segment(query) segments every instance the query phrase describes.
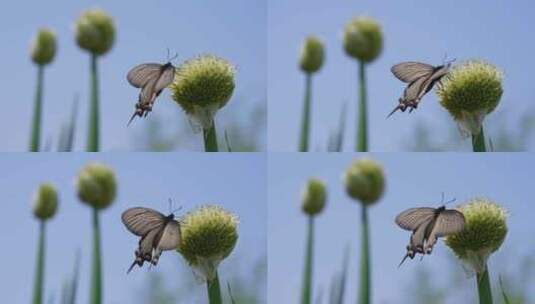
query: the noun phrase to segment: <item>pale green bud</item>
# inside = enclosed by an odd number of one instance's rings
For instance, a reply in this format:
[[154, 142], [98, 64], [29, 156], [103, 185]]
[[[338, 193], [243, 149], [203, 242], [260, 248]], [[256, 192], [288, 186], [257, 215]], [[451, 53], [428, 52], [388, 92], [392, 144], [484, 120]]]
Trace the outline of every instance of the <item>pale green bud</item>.
[[343, 41], [345, 51], [348, 55], [365, 63], [371, 62], [379, 56], [382, 50], [383, 44], [383, 37], [380, 26], [374, 19], [367, 17], [358, 17], [349, 22], [345, 27]]
[[375, 161], [368, 159], [362, 159], [356, 161], [348, 168], [343, 177], [343, 179], [346, 189], [347, 194], [354, 199], [357, 200], [366, 205], [371, 205], [378, 201], [384, 192], [385, 184], [384, 176], [382, 167]]
[[44, 65], [48, 64], [53, 61], [56, 51], [57, 46], [56, 41], [56, 37], [54, 33], [50, 30], [45, 28], [41, 28], [38, 32], [31, 44], [30, 52], [33, 62], [39, 65]]
[[300, 66], [301, 70], [305, 72], [310, 74], [318, 71], [322, 67], [324, 60], [324, 48], [322, 42], [317, 38], [313, 36], [309, 36], [304, 42], [301, 51], [300, 62]]
[[109, 15], [102, 10], [98, 9], [92, 9], [94, 10], [89, 10], [83, 13], [76, 23], [75, 27], [76, 41], [79, 47], [96, 55], [103, 55], [111, 49], [115, 40], [115, 28], [113, 20]]
[[109, 206], [114, 200], [116, 196], [117, 186], [115, 175], [113, 171], [108, 167], [102, 164], [97, 163], [93, 163], [88, 165], [80, 171], [76, 184], [78, 196], [81, 201], [97, 209], [103, 209]]
[[58, 197], [57, 193], [55, 189], [52, 184], [46, 183], [42, 183], [34, 194], [33, 203], [33, 212], [36, 217], [42, 220], [47, 220], [54, 216], [56, 212], [58, 204]]
[[302, 211], [308, 215], [313, 216], [319, 214], [323, 209], [325, 205], [327, 196], [325, 185], [322, 181], [318, 179], [313, 178], [308, 181], [303, 190], [302, 195]]

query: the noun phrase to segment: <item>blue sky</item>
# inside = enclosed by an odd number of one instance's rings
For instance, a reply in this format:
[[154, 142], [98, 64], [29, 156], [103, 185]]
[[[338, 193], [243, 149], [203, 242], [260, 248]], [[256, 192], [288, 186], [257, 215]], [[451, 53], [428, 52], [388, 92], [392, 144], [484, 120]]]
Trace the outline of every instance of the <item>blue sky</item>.
[[[145, 62], [162, 62], [166, 60], [167, 48], [179, 54], [176, 63], [207, 52], [227, 59], [237, 67], [236, 88], [229, 104], [218, 114], [217, 121], [221, 129], [225, 128], [232, 120], [246, 122], [252, 109], [266, 101], [266, 34], [267, 14], [265, 2], [254, 2], [243, 0], [226, 3], [199, 1], [182, 1], [160, 0], [148, 2], [144, 1], [60, 1], [46, 2], [22, 0], [10, 3], [0, 14], [0, 36], [5, 43], [0, 55], [0, 65], [6, 76], [1, 86], [4, 92], [3, 118], [0, 122], [0, 151], [24, 151], [28, 149], [31, 118], [36, 78], [36, 68], [31, 62], [29, 55], [29, 45], [38, 28], [44, 26], [52, 28], [58, 36], [58, 51], [55, 61], [46, 69], [44, 99], [44, 127], [43, 138], [57, 138], [61, 124], [68, 118], [74, 94], [80, 95], [77, 150], [81, 150], [85, 147], [89, 78], [89, 55], [78, 48], [74, 40], [74, 23], [85, 9], [99, 7], [108, 12], [114, 19], [117, 29], [117, 38], [114, 48], [99, 61], [102, 111], [102, 147], [103, 151], [132, 150], [136, 143], [136, 139], [148, 125], [147, 121], [138, 120], [126, 129], [126, 123], [134, 108], [138, 91], [126, 82], [126, 72], [135, 65]], [[165, 123], [167, 131], [183, 126], [188, 127], [185, 116], [172, 100], [168, 92], [164, 92], [159, 99], [152, 115], [160, 117]], [[193, 135], [197, 140], [195, 148], [202, 147], [201, 136]], [[265, 142], [265, 136], [261, 136], [260, 143]]]
[[[384, 37], [384, 49], [382, 55], [367, 68], [370, 124], [370, 150], [375, 151], [398, 151], [404, 149], [418, 122], [425, 122], [432, 126], [437, 140], [442, 141], [454, 126], [445, 112], [440, 106], [434, 93], [426, 95], [419, 109], [409, 116], [405, 113], [397, 114], [385, 121], [386, 116], [395, 105], [404, 88], [403, 84], [390, 74], [390, 66], [403, 61], [415, 60], [440, 65], [446, 53], [449, 58], [457, 58], [457, 62], [473, 58], [485, 59], [504, 71], [504, 92], [501, 103], [495, 112], [488, 117], [486, 125], [498, 127], [493, 118], [501, 116], [506, 117], [510, 131], [516, 131], [519, 115], [534, 111], [535, 89], [532, 82], [530, 63], [535, 52], [535, 40], [528, 38], [532, 36], [534, 1], [487, 1], [481, 0], [464, 2], [436, 1], [364, 1], [274, 0], [269, 2], [268, 62], [269, 142], [270, 149], [280, 151], [296, 151], [304, 89], [304, 75], [298, 70], [298, 59], [302, 41], [310, 34], [316, 35], [324, 42], [326, 49], [326, 60], [324, 66], [313, 78], [312, 150], [325, 150], [329, 132], [337, 127], [342, 104], [347, 103], [347, 128], [345, 149], [349, 150], [354, 147], [355, 129], [355, 108], [357, 92], [357, 64], [344, 54], [341, 43], [344, 25], [353, 17], [362, 15], [373, 16], [382, 26]], [[463, 141], [458, 135], [455, 141]]]
[[[132, 261], [138, 239], [127, 231], [120, 220], [120, 214], [127, 208], [140, 205], [150, 207], [168, 214], [168, 199], [172, 198], [176, 204], [183, 207], [181, 214], [203, 204], [216, 203], [237, 215], [240, 219], [238, 243], [230, 257], [221, 264], [222, 283], [236, 275], [247, 277], [251, 275], [251, 268], [260, 260], [266, 258], [266, 168], [265, 157], [260, 154], [228, 154], [215, 157], [198, 154], [171, 154], [125, 153], [91, 154], [78, 153], [74, 154], [4, 154], [0, 160], [0, 191], [3, 196], [3, 218], [0, 222], [0, 236], [4, 244], [10, 244], [1, 251], [0, 259], [4, 261], [1, 272], [7, 275], [0, 276], [0, 303], [29, 303], [31, 299], [37, 241], [38, 223], [33, 217], [31, 210], [31, 198], [37, 186], [46, 181], [53, 183], [59, 191], [60, 201], [58, 213], [47, 225], [47, 242], [45, 300], [53, 293], [58, 300], [63, 281], [72, 271], [74, 257], [77, 249], [81, 250], [81, 269], [78, 302], [87, 302], [88, 295], [91, 240], [90, 209], [76, 199], [74, 181], [78, 171], [90, 161], [104, 162], [115, 170], [118, 181], [118, 195], [114, 203], [101, 214], [104, 279], [104, 303], [142, 303], [136, 300], [146, 291], [148, 269], [137, 269], [127, 276], [125, 272]], [[180, 286], [192, 280], [183, 260], [177, 253], [165, 252], [161, 257], [158, 267], [150, 271], [164, 275], [167, 286]], [[205, 285], [195, 283], [192, 291], [203, 299], [205, 295]]]
[[[359, 221], [360, 207], [346, 196], [341, 180], [342, 174], [353, 161], [364, 156], [373, 158], [383, 165], [386, 178], [386, 189], [383, 198], [370, 209], [373, 303], [408, 303], [407, 285], [416, 280], [417, 271], [423, 268], [429, 269], [439, 288], [447, 289], [451, 287], [447, 273], [452, 273], [462, 277], [461, 281], [467, 293], [456, 292], [462, 295], [447, 303], [472, 303], [475, 295], [473, 279], [467, 279], [459, 263], [455, 262], [451, 251], [440, 240], [432, 254], [421, 262], [415, 260], [406, 262], [401, 268], [397, 268], [409, 239], [409, 234], [395, 225], [394, 218], [400, 212], [410, 207], [423, 206], [439, 206], [442, 191], [447, 199], [456, 198], [459, 204], [473, 197], [486, 197], [500, 204], [509, 211], [508, 234], [502, 247], [489, 261], [493, 282], [497, 282], [498, 274], [508, 272], [518, 276], [521, 258], [535, 253], [533, 243], [526, 241], [527, 232], [535, 230], [533, 196], [534, 196], [532, 172], [529, 168], [535, 167], [535, 156], [527, 154], [488, 154], [484, 155], [440, 153], [352, 154], [302, 154], [277, 153], [270, 156], [268, 178], [269, 187], [268, 246], [269, 265], [268, 290], [271, 303], [298, 303], [302, 276], [306, 219], [300, 209], [300, 195], [303, 184], [311, 177], [321, 178], [326, 184], [328, 191], [327, 205], [316, 221], [316, 237], [314, 273], [316, 290], [321, 287], [327, 296], [331, 278], [341, 267], [344, 249], [349, 245], [351, 253], [348, 274], [346, 303], [355, 303], [356, 297], [358, 255], [360, 236]], [[532, 299], [535, 295], [532, 289], [529, 293]], [[530, 286], [532, 279], [524, 284]]]

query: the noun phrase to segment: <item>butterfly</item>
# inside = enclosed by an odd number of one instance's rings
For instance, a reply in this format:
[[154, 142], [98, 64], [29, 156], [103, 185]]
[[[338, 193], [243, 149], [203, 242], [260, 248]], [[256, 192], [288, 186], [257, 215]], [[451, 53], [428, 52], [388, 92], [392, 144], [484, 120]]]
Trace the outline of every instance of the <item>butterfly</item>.
[[126, 273], [131, 271], [135, 265], [142, 267], [145, 261], [155, 266], [157, 265], [160, 256], [163, 251], [176, 249], [181, 239], [181, 231], [180, 223], [176, 220], [173, 213], [166, 216], [155, 210], [143, 207], [130, 208], [123, 212], [121, 218], [123, 223], [130, 232], [140, 237], [138, 248], [135, 252], [135, 259]]
[[138, 65], [133, 68], [128, 72], [127, 77], [128, 82], [133, 86], [141, 89], [138, 99], [138, 101], [135, 106], [135, 111], [128, 123], [128, 126], [136, 116], [145, 117], [151, 112], [155, 100], [167, 86], [173, 82], [175, 75], [175, 68], [171, 62], [176, 56], [165, 64], [151, 63], [146, 63]]
[[439, 237], [443, 237], [452, 234], [459, 233], [464, 229], [465, 221], [464, 215], [460, 211], [452, 209], [446, 209], [445, 204], [437, 208], [426, 207], [412, 208], [408, 209], [399, 214], [395, 219], [396, 224], [405, 230], [412, 231], [409, 244], [406, 248], [407, 252], [398, 267], [409, 257], [413, 259], [417, 253], [424, 255], [431, 254], [433, 247], [436, 243]]
[[445, 64], [438, 66], [433, 66], [428, 64], [417, 62], [405, 62], [394, 65], [391, 70], [395, 77], [408, 84], [403, 93], [403, 96], [399, 100], [399, 105], [394, 108], [387, 117], [387, 118], [394, 114], [398, 110], [404, 111], [409, 107], [409, 113], [416, 109], [423, 96], [431, 90], [435, 84], [448, 74], [453, 60]]

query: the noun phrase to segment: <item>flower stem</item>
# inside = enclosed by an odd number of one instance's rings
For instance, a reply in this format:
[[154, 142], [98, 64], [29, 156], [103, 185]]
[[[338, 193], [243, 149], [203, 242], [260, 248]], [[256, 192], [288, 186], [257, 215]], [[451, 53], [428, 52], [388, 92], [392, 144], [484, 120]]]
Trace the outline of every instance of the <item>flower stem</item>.
[[41, 304], [42, 302], [43, 283], [44, 269], [45, 247], [45, 222], [41, 219], [39, 227], [39, 235], [37, 256], [36, 265], [36, 269], [34, 281], [34, 291], [32, 304]]
[[360, 280], [358, 300], [358, 304], [367, 304], [371, 303], [371, 298], [370, 291], [371, 287], [370, 276], [370, 269], [371, 265], [369, 251], [370, 253], [369, 244], [369, 231], [368, 214], [368, 210], [366, 205], [362, 204], [361, 217], [362, 230], [361, 241], [360, 272]]
[[215, 122], [213, 121], [212, 120], [211, 127], [208, 129], [203, 128], [203, 135], [205, 148], [205, 152], [218, 152], [217, 134], [216, 131]]
[[303, 277], [303, 284], [302, 289], [301, 304], [310, 304], [312, 297], [312, 281], [313, 271], [312, 267], [313, 257], [314, 230], [314, 220], [313, 216], [309, 216], [308, 221], [307, 242], [305, 256], [305, 263]]
[[357, 132], [356, 151], [364, 152], [368, 151], [367, 128], [367, 114], [366, 91], [365, 63], [360, 61], [359, 62], [359, 99], [357, 125]]
[[30, 152], [38, 152], [40, 144], [40, 135], [42, 112], [42, 97], [43, 83], [44, 65], [38, 65], [37, 76], [36, 93], [35, 97], [34, 110], [32, 124], [30, 146]]
[[477, 278], [478, 291], [479, 295], [479, 303], [482, 304], [492, 304], [492, 296], [489, 277], [488, 268], [486, 264], [485, 267], [485, 271], [481, 274], [478, 273], [476, 278]]
[[209, 300], [209, 304], [221, 304], [222, 302], [220, 287], [220, 285], [217, 270], [214, 279], [210, 280], [207, 281], [207, 288]]
[[90, 304], [102, 304], [102, 286], [101, 263], [100, 236], [99, 217], [97, 208], [93, 208], [92, 222], [93, 226], [93, 250], [92, 265], [91, 276], [90, 299]]
[[98, 97], [99, 95], [98, 85], [97, 55], [93, 54], [92, 53], [91, 57], [90, 80], [91, 78], [90, 99], [89, 122], [88, 130], [87, 147], [86, 151], [90, 152], [99, 152], [99, 101]]
[[483, 127], [481, 127], [480, 133], [476, 135], [472, 135], [472, 139], [473, 149], [474, 152], [486, 152], [485, 136], [484, 135]]
[[302, 117], [302, 122], [300, 135], [299, 152], [307, 152], [309, 148], [309, 140], [311, 113], [311, 95], [312, 77], [312, 73], [306, 73], [305, 80], [305, 92]]

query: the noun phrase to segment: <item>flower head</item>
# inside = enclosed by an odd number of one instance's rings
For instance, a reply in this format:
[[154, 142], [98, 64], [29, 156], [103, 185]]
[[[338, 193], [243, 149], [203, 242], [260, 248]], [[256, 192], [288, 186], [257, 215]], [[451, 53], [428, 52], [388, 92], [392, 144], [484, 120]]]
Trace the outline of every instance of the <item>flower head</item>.
[[317, 215], [322, 211], [325, 205], [327, 196], [326, 189], [324, 183], [320, 180], [313, 178], [308, 181], [303, 190], [302, 195], [302, 211], [311, 216]]
[[375, 161], [368, 159], [362, 159], [356, 161], [348, 168], [343, 177], [343, 180], [345, 184], [347, 194], [354, 199], [358, 200], [365, 205], [369, 205], [377, 202], [384, 192], [385, 183], [383, 171], [382, 167]]
[[495, 203], [486, 199], [477, 198], [470, 201], [459, 209], [463, 214], [465, 218], [465, 227], [463, 231], [457, 234], [451, 235], [446, 237], [445, 242], [465, 264], [478, 273], [482, 273], [485, 269], [486, 262], [489, 256], [501, 246], [507, 233], [507, 211]]
[[102, 10], [98, 9], [90, 10], [83, 13], [76, 23], [75, 27], [76, 41], [80, 48], [84, 49], [96, 55], [102, 55], [109, 51], [113, 45], [115, 40], [115, 28], [113, 20], [109, 15]]
[[452, 69], [447, 77], [445, 77], [437, 91], [441, 105], [448, 110], [448, 111], [458, 123], [463, 133], [474, 135], [479, 134], [485, 116], [493, 111], [499, 103], [503, 92], [502, 83], [503, 74], [496, 67], [483, 61], [473, 60], [465, 63]]
[[102, 164], [96, 163], [92, 163], [83, 168], [79, 174], [76, 184], [79, 199], [83, 202], [88, 204], [93, 207], [99, 209], [103, 209], [109, 206], [114, 200], [116, 196], [117, 186], [115, 175], [113, 171], [108, 167]]
[[358, 17], [350, 21], [345, 28], [343, 42], [345, 51], [348, 55], [366, 63], [372, 62], [374, 60], [379, 56], [382, 50], [383, 42], [383, 38], [380, 25], [373, 19], [368, 17]]
[[42, 220], [47, 220], [54, 216], [56, 212], [58, 203], [58, 197], [57, 193], [55, 189], [52, 184], [46, 183], [42, 183], [34, 194], [33, 203], [33, 212], [36, 217]]
[[56, 51], [56, 37], [54, 33], [50, 30], [45, 28], [41, 28], [38, 32], [31, 44], [30, 52], [33, 62], [39, 65], [45, 65], [50, 63], [54, 58]]
[[318, 71], [322, 67], [324, 60], [324, 48], [322, 42], [317, 38], [313, 36], [309, 36], [304, 42], [301, 51], [300, 62], [300, 66], [301, 70], [305, 72], [310, 74]]
[[201, 125], [204, 129], [208, 129], [211, 125], [215, 114], [219, 109], [226, 105], [233, 93], [235, 86], [235, 69], [227, 60], [211, 55], [204, 55], [187, 61], [177, 68], [174, 81], [170, 86], [173, 98], [193, 121]]
[[218, 266], [222, 260], [229, 256], [237, 242], [238, 236], [237, 228], [238, 224], [238, 220], [235, 215], [218, 206], [208, 205], [199, 208], [185, 215], [181, 220], [181, 240], [177, 250], [200, 276], [207, 280], [212, 280], [215, 276]]

